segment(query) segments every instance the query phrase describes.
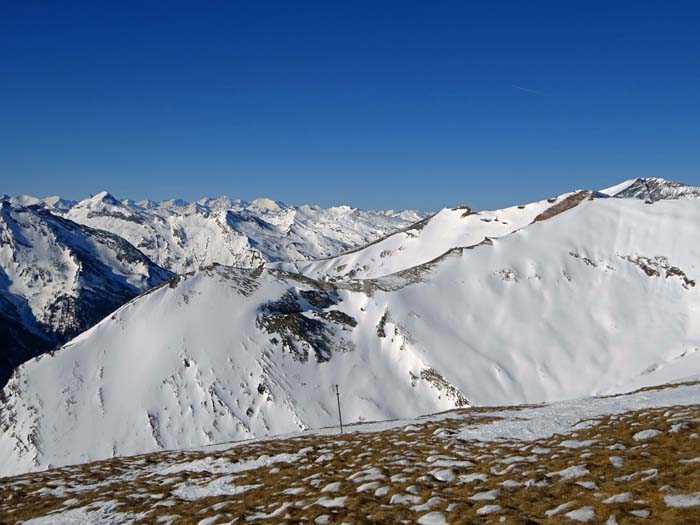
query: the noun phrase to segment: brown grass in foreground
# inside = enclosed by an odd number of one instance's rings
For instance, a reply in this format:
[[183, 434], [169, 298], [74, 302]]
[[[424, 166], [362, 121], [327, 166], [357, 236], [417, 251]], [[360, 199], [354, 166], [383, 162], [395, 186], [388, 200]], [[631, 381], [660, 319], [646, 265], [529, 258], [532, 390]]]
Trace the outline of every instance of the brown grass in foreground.
[[[114, 523], [175, 523], [179, 524], [244, 523], [415, 523], [429, 512], [441, 513], [449, 524], [545, 524], [576, 523], [568, 513], [579, 511], [593, 516], [588, 523], [604, 523], [613, 517], [617, 524], [700, 524], [700, 507], [678, 508], [667, 505], [666, 496], [700, 493], [700, 405], [680, 407], [642, 410], [601, 418], [574, 433], [531, 442], [483, 443], [459, 440], [455, 434], [462, 427], [485, 422], [480, 410], [458, 410], [442, 421], [425, 420], [406, 427], [379, 432], [324, 436], [304, 435], [293, 439], [252, 442], [220, 451], [163, 452], [68, 467], [0, 480], [0, 524], [16, 523], [52, 513], [56, 521], [63, 514], [90, 507], [95, 521], [111, 515]], [[185, 470], [168, 474], [166, 468], [197, 460], [197, 465], [209, 465], [209, 471]], [[229, 465], [257, 460], [263, 467], [233, 472]], [[298, 455], [290, 462], [265, 460], [264, 455], [279, 460], [281, 454]], [[638, 432], [653, 429], [660, 433], [640, 441]], [[229, 495], [206, 495], [221, 486]], [[257, 486], [235, 495], [233, 488]], [[478, 495], [495, 499], [471, 499]], [[325, 507], [329, 501], [341, 506]]]

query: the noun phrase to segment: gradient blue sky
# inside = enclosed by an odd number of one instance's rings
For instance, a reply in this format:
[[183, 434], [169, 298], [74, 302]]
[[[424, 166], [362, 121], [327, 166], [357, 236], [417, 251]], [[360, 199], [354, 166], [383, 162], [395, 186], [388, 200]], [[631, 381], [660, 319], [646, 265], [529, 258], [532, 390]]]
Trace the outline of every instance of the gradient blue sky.
[[60, 194], [73, 199], [105, 189], [120, 197], [160, 199], [228, 195], [245, 199], [266, 196], [292, 203], [349, 204], [363, 208], [417, 208], [427, 210], [464, 203], [485, 209], [537, 199], [577, 188], [599, 188], [636, 176], [658, 176], [700, 185], [700, 5], [696, 2], [529, 2], [407, 1], [389, 2], [3, 2], [0, 11], [0, 193]]

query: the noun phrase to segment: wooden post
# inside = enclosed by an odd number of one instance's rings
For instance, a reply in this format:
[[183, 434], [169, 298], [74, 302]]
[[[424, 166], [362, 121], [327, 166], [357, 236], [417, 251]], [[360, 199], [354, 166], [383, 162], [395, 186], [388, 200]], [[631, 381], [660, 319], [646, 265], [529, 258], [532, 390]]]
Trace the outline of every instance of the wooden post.
[[340, 426], [340, 433], [343, 434], [343, 429], [342, 416], [340, 403], [339, 396], [339, 386], [336, 384], [335, 386], [337, 399], [338, 411], [339, 420]]

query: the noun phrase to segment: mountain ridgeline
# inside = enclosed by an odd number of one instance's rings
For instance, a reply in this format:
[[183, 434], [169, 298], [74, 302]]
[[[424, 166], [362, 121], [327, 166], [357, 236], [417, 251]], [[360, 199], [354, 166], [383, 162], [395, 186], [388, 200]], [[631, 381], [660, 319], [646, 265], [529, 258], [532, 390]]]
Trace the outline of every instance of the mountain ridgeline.
[[[412, 417], [457, 407], [533, 403], [624, 391], [700, 375], [699, 285], [700, 203], [696, 189], [656, 179], [637, 179], [600, 191], [577, 191], [537, 202], [489, 212], [450, 207], [428, 217], [408, 213], [292, 208], [265, 199], [250, 204], [221, 199], [193, 203], [129, 203], [105, 195], [60, 207], [7, 200], [3, 205], [3, 248], [4, 296], [24, 317], [7, 313], [7, 323], [26, 318], [26, 343], [74, 325], [57, 323], [49, 300], [35, 290], [52, 290], [52, 298], [86, 289], [120, 307], [83, 332], [94, 320], [74, 324], [79, 334], [57, 351], [19, 365], [3, 392], [0, 410], [0, 475], [132, 454], [293, 432], [335, 424], [334, 384], [341, 385], [344, 418], [349, 422]], [[370, 236], [371, 221], [380, 223]]]
[[190, 203], [178, 200], [160, 202], [117, 200], [106, 191], [79, 202], [53, 197], [43, 199], [27, 196], [0, 199], [0, 386], [4, 385], [14, 368], [25, 361], [59, 346], [82, 332], [139, 294], [173, 277], [215, 263], [240, 267], [257, 267], [266, 262], [325, 256], [358, 247], [419, 220], [423, 215], [410, 211], [365, 212], [345, 206], [325, 209], [315, 206], [290, 207], [269, 199], [258, 199], [249, 203], [223, 197]]

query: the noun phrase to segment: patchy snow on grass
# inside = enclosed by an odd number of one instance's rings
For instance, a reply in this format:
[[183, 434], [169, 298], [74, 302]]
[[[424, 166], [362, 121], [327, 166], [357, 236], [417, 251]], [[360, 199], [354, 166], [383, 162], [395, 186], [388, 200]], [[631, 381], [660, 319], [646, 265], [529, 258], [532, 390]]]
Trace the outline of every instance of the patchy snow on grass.
[[569, 512], [564, 515], [564, 516], [572, 520], [582, 522], [588, 522], [592, 520], [595, 516], [595, 510], [591, 507], [586, 506]]
[[298, 454], [281, 454], [273, 456], [263, 455], [254, 460], [231, 463], [227, 458], [207, 457], [202, 459], [180, 463], [166, 467], [156, 472], [160, 475], [176, 474], [183, 472], [207, 472], [213, 474], [227, 474], [243, 472], [269, 466], [275, 463], [290, 463], [299, 460], [303, 455], [301, 450]]
[[422, 498], [418, 496], [409, 494], [394, 494], [390, 500], [390, 504], [419, 504], [422, 502]]
[[624, 493], [622, 493], [615, 495], [611, 496], [604, 500], [603, 501], [604, 504], [610, 504], [623, 503], [628, 502], [632, 500], [632, 495], [629, 491]]
[[489, 476], [484, 473], [475, 473], [471, 474], [459, 475], [459, 482], [464, 484], [471, 483], [478, 481], [483, 482], [487, 480]]
[[579, 441], [577, 440], [564, 440], [559, 444], [564, 447], [573, 449], [586, 448], [596, 443], [596, 440], [592, 439], [590, 440]]
[[440, 512], [431, 512], [420, 517], [416, 522], [420, 525], [445, 525], [448, 523], [446, 518], [444, 514]]
[[[547, 405], [517, 410], [494, 411], [482, 414], [486, 417], [492, 416], [500, 419], [484, 424], [467, 426], [460, 431], [459, 437], [464, 440], [494, 441], [503, 440], [533, 440], [549, 438], [556, 434], [570, 434], [579, 422], [642, 408], [657, 408], [678, 405], [691, 405], [698, 402], [698, 389], [693, 386], [678, 386], [680, 387], [648, 391], [613, 397], [588, 398], [552, 403]], [[644, 436], [649, 436], [648, 431], [642, 431]]]
[[240, 494], [263, 486], [259, 484], [247, 485], [236, 485], [231, 483], [237, 478], [234, 476], [223, 476], [205, 484], [193, 484], [187, 483], [181, 485], [172, 491], [172, 495], [185, 500], [192, 501], [207, 497], [224, 496], [228, 496]]
[[322, 493], [331, 492], [337, 492], [340, 488], [342, 483], [340, 482], [333, 482], [323, 487], [321, 490]]
[[485, 501], [496, 500], [500, 493], [500, 489], [495, 489], [491, 490], [477, 493], [467, 499], [474, 501]]
[[115, 501], [108, 502], [96, 502], [87, 506], [51, 514], [38, 518], [31, 519], [24, 522], [24, 525], [120, 525], [124, 523], [132, 522], [141, 516], [130, 513], [122, 513], [114, 511], [119, 504]]
[[584, 465], [578, 465], [576, 466], [572, 466], [557, 472], [548, 473], [546, 477], [553, 477], [558, 476], [562, 480], [568, 480], [577, 478], [585, 476], [591, 473]]
[[502, 507], [499, 505], [486, 505], [478, 509], [476, 513], [481, 516], [488, 515], [498, 512], [502, 510]]
[[569, 502], [565, 502], [552, 509], [548, 510], [545, 512], [545, 516], [550, 517], [552, 517], [562, 513], [563, 512], [573, 506], [573, 503]]
[[455, 474], [454, 470], [450, 468], [444, 469], [436, 469], [429, 472], [433, 477], [439, 481], [444, 482], [452, 482], [455, 478]]
[[344, 507], [348, 498], [345, 495], [340, 497], [332, 498], [322, 497], [314, 503], [327, 508]]
[[700, 506], [700, 492], [684, 495], [668, 495], [664, 497], [664, 501], [668, 507], [683, 508], [697, 507]]
[[609, 460], [612, 466], [616, 468], [621, 468], [624, 466], [625, 462], [625, 458], [618, 456], [611, 456], [610, 455]]
[[635, 433], [632, 438], [636, 441], [645, 441], [653, 438], [661, 434], [661, 431], [654, 429], [648, 429]]

